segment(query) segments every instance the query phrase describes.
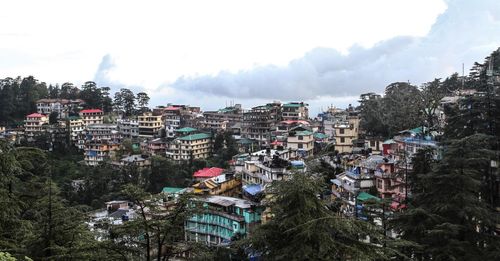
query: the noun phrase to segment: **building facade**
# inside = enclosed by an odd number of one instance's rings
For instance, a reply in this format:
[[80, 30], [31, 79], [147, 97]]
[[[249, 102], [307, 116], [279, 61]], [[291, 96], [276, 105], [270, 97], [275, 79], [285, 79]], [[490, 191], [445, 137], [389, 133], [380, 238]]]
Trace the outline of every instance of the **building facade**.
[[161, 119], [163, 117], [160, 115], [154, 115], [150, 112], [147, 112], [142, 115], [138, 117], [139, 137], [146, 138], [152, 138], [156, 137], [160, 135], [160, 131], [163, 127], [163, 123]]
[[205, 133], [197, 133], [177, 138], [170, 143], [167, 150], [166, 155], [170, 159], [177, 160], [204, 159], [209, 157], [212, 151], [212, 135]]
[[82, 119], [84, 127], [85, 126], [87, 126], [91, 124], [102, 124], [103, 122], [103, 118], [104, 114], [102, 110], [98, 109], [88, 109], [80, 111], [80, 118]]
[[204, 198], [200, 198], [200, 203], [201, 213], [195, 215], [185, 222], [185, 240], [203, 243], [210, 245], [216, 245], [227, 244], [233, 241], [234, 237], [245, 238], [250, 235], [254, 227], [260, 223], [261, 215], [263, 208], [252, 202], [243, 199], [221, 196], [211, 196]]

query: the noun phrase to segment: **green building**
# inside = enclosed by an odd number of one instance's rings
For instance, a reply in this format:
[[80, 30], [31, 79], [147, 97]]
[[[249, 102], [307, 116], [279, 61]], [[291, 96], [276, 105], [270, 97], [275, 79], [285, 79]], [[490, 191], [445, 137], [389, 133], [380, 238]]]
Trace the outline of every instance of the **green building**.
[[221, 196], [211, 196], [198, 199], [204, 202], [202, 205], [203, 209], [200, 213], [194, 216], [185, 222], [185, 239], [188, 241], [202, 242], [211, 245], [225, 244], [230, 243], [233, 237], [246, 237], [252, 230], [254, 226], [260, 223], [261, 219], [261, 214], [264, 208], [253, 202], [247, 200], [236, 198]]

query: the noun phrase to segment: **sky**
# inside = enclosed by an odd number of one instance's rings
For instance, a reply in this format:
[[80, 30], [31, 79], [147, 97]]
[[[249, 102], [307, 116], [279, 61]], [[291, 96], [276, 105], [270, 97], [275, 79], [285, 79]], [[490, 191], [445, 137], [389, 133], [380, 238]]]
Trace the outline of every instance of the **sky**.
[[144, 91], [151, 97], [150, 106], [172, 103], [200, 106], [205, 110], [217, 109], [233, 103], [242, 103], [245, 108], [273, 101], [305, 101], [309, 103], [311, 112], [316, 113], [330, 105], [344, 107], [355, 102], [361, 93], [370, 92], [383, 93], [385, 86], [396, 81], [408, 81], [417, 85], [461, 71], [463, 63], [467, 71], [475, 61], [481, 62], [485, 57], [500, 46], [500, 0], [431, 0], [259, 1], [201, 1], [92, 1], [35, 1], [0, 1], [0, 78], [32, 75], [40, 80], [50, 84], [70, 82], [80, 85], [89, 80], [94, 81], [100, 86], [110, 86], [113, 92], [127, 87], [135, 92]]

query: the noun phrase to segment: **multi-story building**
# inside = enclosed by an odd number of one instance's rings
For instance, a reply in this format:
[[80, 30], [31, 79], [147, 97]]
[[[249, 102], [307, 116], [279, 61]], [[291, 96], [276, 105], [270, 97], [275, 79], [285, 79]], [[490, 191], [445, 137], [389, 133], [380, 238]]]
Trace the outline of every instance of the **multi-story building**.
[[103, 116], [104, 114], [102, 110], [98, 109], [86, 109], [79, 112], [81, 120], [82, 119], [84, 127], [85, 126], [87, 126], [91, 124], [102, 124], [103, 122]]
[[204, 204], [200, 204], [200, 213], [195, 215], [187, 220], [184, 227], [185, 233], [185, 240], [199, 242], [211, 245], [229, 244], [235, 236], [242, 238], [246, 238], [252, 231], [254, 227], [260, 223], [263, 208], [252, 202], [247, 200], [236, 198], [221, 196], [209, 196], [204, 198], [197, 198]]
[[85, 103], [83, 100], [79, 99], [72, 100], [66, 99], [41, 99], [36, 101], [37, 113], [48, 115], [54, 112], [58, 113], [58, 118], [61, 119], [69, 117], [70, 113], [73, 111], [78, 111], [82, 108]]
[[131, 119], [122, 119], [117, 121], [118, 125], [118, 129], [123, 138], [128, 138], [135, 139], [139, 137], [139, 124], [137, 120]]
[[352, 152], [353, 146], [353, 140], [358, 139], [359, 123], [360, 119], [357, 115], [351, 115], [346, 117], [346, 121], [336, 123], [334, 126], [335, 131], [334, 135], [335, 143], [335, 149], [342, 153], [348, 153]]
[[162, 118], [164, 122], [166, 129], [173, 131], [177, 130], [181, 125], [181, 111], [182, 107], [169, 106], [169, 107], [163, 109], [163, 113]]
[[308, 120], [309, 116], [308, 111], [308, 104], [307, 104], [303, 102], [290, 102], [282, 105], [282, 116], [283, 120]]
[[287, 143], [286, 147], [291, 150], [294, 150], [299, 157], [305, 158], [309, 157], [313, 155], [314, 143], [314, 139], [313, 132], [303, 127], [299, 127], [293, 128], [288, 134], [287, 139]]
[[33, 113], [26, 116], [24, 127], [25, 127], [25, 134], [28, 138], [32, 138], [34, 136], [41, 134], [44, 130], [43, 125], [49, 124], [49, 120], [47, 116], [39, 113]]
[[206, 128], [210, 128], [216, 130], [220, 130], [225, 129], [229, 126], [233, 126], [236, 123], [242, 122], [243, 116], [243, 112], [240, 104], [236, 104], [235, 106], [228, 107], [221, 109], [217, 111], [207, 111], [203, 113], [204, 118], [203, 125]]
[[142, 151], [145, 151], [147, 154], [152, 155], [165, 155], [166, 152], [168, 147], [168, 143], [166, 139], [162, 138], [155, 138], [157, 139], [148, 140], [143, 143], [142, 144]]
[[154, 116], [151, 112], [147, 112], [142, 115], [138, 117], [139, 133], [139, 137], [148, 138], [153, 138], [159, 136], [160, 132], [160, 131], [163, 127], [162, 116], [160, 115]]
[[121, 136], [119, 132], [118, 131], [118, 126], [115, 124], [106, 124], [102, 123], [104, 124], [93, 124], [86, 126], [85, 131], [84, 129], [85, 139], [88, 140], [109, 140], [113, 141], [118, 142], [121, 140]]
[[241, 184], [241, 180], [236, 178], [233, 172], [227, 172], [222, 174], [215, 177], [209, 178], [202, 181], [193, 185], [194, 191], [192, 191], [196, 194], [205, 195], [213, 195], [234, 196], [238, 196], [240, 193]]
[[257, 140], [260, 146], [263, 147], [269, 146], [271, 142], [271, 137], [270, 132], [276, 129], [277, 124], [281, 121], [281, 103], [277, 102], [273, 102], [262, 106], [253, 107], [250, 111], [243, 113], [243, 117], [242, 136], [245, 138]]
[[240, 159], [244, 165], [242, 169], [242, 180], [245, 185], [252, 184], [259, 184], [265, 188], [274, 181], [279, 180], [288, 179], [294, 170], [305, 170], [305, 165], [303, 161], [295, 161], [290, 159], [295, 157], [295, 152], [291, 150], [263, 150], [250, 155], [245, 159]]
[[84, 153], [84, 160], [87, 165], [92, 166], [96, 166], [100, 163], [105, 162], [103, 161], [114, 159], [115, 153], [119, 148], [121, 144], [108, 140], [99, 140], [89, 140], [85, 142]]
[[167, 150], [166, 155], [170, 159], [177, 160], [204, 159], [209, 157], [212, 151], [212, 135], [205, 133], [197, 133], [177, 138], [170, 143]]
[[76, 116], [72, 116], [67, 118], [67, 123], [68, 121], [67, 127], [69, 132], [70, 138], [73, 143], [77, 143], [78, 141], [79, 134], [84, 130], [84, 125], [83, 121], [80, 117]]

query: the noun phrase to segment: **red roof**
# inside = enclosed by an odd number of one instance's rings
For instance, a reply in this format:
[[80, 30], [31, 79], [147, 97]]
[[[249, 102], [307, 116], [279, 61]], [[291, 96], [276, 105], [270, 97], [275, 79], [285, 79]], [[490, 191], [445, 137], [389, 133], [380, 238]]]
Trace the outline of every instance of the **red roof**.
[[28, 115], [25, 117], [34, 118], [40, 118], [45, 117], [45, 115], [37, 113], [33, 113]]
[[84, 110], [83, 110], [79, 113], [102, 113], [103, 111], [99, 109], [86, 109]]
[[300, 124], [309, 125], [311, 124], [307, 121], [301, 120], [288, 120], [280, 122], [286, 124], [291, 124], [295, 123]]
[[216, 167], [211, 167], [213, 168], [204, 168], [195, 172], [193, 175], [194, 178], [210, 178], [215, 177], [221, 175], [224, 170], [224, 169]]
[[166, 110], [172, 111], [175, 110], [179, 110], [182, 108], [178, 107], [169, 106], [169, 107], [163, 109]]
[[276, 140], [277, 141], [274, 141], [270, 144], [273, 145], [283, 145], [283, 143]]

